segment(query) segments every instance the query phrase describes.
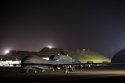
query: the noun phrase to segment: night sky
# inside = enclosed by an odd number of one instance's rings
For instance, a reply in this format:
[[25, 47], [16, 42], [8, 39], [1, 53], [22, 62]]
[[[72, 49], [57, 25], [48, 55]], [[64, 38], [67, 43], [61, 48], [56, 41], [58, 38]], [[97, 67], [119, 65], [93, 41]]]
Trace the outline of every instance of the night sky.
[[77, 1], [79, 0], [73, 1], [74, 0], [66, 1], [56, 0], [58, 1], [50, 0], [52, 1], [44, 0], [28, 0], [30, 1], [22, 0], [4, 0], [4, 2], [1, 2], [1, 7], [0, 32], [0, 54], [2, 54], [3, 50], [7, 48], [18, 50], [38, 51], [44, 47], [48, 45], [51, 45], [56, 48], [84, 48], [98, 52], [105, 55], [106, 56], [110, 57], [114, 55], [115, 53], [124, 48], [125, 48], [125, 3], [124, 1], [114, 0], [103, 0], [98, 0], [100, 1], [92, 0], [85, 0]]

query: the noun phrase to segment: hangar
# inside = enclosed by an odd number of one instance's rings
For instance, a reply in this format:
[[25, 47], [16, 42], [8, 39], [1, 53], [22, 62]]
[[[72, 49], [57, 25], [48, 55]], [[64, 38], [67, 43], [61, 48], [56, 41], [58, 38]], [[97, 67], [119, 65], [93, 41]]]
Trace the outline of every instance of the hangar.
[[[10, 53], [6, 55], [5, 54], [3, 59], [7, 60], [11, 58], [13, 61], [13, 59], [17, 60], [15, 59], [21, 60], [23, 57], [32, 55], [36, 55], [44, 58], [49, 57], [52, 55], [58, 55], [59, 51], [62, 50], [64, 51], [70, 56], [74, 59], [78, 58], [78, 56], [79, 56], [82, 49], [70, 49], [56, 48], [48, 48], [46, 47], [42, 49], [38, 52], [26, 51], [10, 51]], [[108, 64], [111, 60], [103, 55], [99, 53], [89, 50], [84, 49], [84, 53], [83, 54], [80, 58], [80, 61], [83, 63], [99, 63], [108, 62]]]
[[[83, 55], [80, 57], [80, 61], [83, 63], [110, 63], [111, 61], [111, 59], [106, 57], [103, 55], [94, 51], [90, 50], [84, 49]], [[64, 48], [66, 49], [56, 48], [47, 49], [49, 48], [43, 48], [40, 52], [40, 54], [38, 55], [42, 56], [40, 55], [45, 56], [57, 55], [60, 50], [62, 50], [66, 52], [67, 53], [69, 53], [67, 54], [73, 58], [73, 59], [77, 59], [80, 54], [80, 53], [82, 49], [68, 49]]]

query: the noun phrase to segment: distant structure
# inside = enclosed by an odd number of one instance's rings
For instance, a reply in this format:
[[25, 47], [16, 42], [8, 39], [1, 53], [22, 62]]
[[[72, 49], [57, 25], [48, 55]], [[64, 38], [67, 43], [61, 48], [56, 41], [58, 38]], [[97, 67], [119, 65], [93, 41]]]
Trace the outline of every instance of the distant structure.
[[125, 49], [124, 49], [120, 51], [113, 56], [111, 60], [111, 63], [125, 63]]
[[11, 50], [8, 54], [4, 55], [3, 60], [14, 60], [19, 59], [20, 60], [26, 56], [33, 55], [37, 55], [38, 52], [28, 51], [21, 51]]
[[[57, 54], [61, 51], [63, 51], [74, 59], [76, 59], [76, 57], [80, 55], [81, 51], [82, 50], [84, 49], [78, 49], [80, 50], [76, 49], [72, 49], [60, 48], [52, 48], [44, 47], [44, 48], [39, 51], [40, 52], [26, 51], [21, 51], [11, 50], [10, 53], [7, 54], [3, 56], [1, 56], [1, 60], [3, 61], [10, 60], [14, 60], [12, 61], [17, 60], [22, 60], [25, 56], [29, 56], [34, 55], [40, 56], [40, 57], [48, 60], [51, 55], [59, 55]], [[110, 62], [110, 59], [106, 57], [105, 56], [95, 52], [85, 49], [84, 50], [84, 51], [82, 55], [83, 55], [85, 56], [80, 56], [81, 59], [79, 60], [83, 63], [101, 63], [105, 62], [103, 63], [108, 62]]]

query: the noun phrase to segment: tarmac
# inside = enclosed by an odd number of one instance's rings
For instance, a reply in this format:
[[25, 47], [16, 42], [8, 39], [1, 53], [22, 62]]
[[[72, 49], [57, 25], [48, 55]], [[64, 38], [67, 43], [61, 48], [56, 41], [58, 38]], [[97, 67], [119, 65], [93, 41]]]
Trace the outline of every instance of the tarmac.
[[113, 69], [97, 68], [90, 68], [76, 69], [76, 71], [74, 72], [64, 73], [64, 71], [60, 70], [62, 71], [49, 71], [38, 73], [20, 73], [20, 68], [14, 68], [4, 67], [0, 67], [0, 80], [3, 82], [16, 82], [16, 83], [18, 82], [25, 83], [23, 82], [28, 83], [64, 83], [66, 82], [71, 83], [75, 83], [92, 82], [102, 82], [100, 83], [105, 82], [103, 83], [108, 82], [108, 83], [111, 82], [122, 82], [120, 81], [124, 82], [125, 76], [125, 69]]

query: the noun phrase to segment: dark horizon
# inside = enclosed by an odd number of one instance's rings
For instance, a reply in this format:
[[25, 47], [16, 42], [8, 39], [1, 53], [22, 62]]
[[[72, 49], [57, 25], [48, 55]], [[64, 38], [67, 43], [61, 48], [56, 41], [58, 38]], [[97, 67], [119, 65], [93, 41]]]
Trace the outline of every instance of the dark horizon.
[[0, 12], [2, 13], [1, 17], [1, 21], [0, 28], [1, 26], [0, 35], [0, 54], [2, 54], [3, 50], [7, 48], [10, 48], [16, 50], [29, 50], [38, 51], [44, 47], [48, 45], [51, 45], [56, 48], [83, 48], [92, 50], [100, 53], [108, 57], [111, 57], [120, 50], [125, 48], [125, 32], [125, 2], [117, 0], [118, 1], [106, 0], [102, 1], [98, 0], [94, 1], [93, 0], [81, 1], [46, 1], [34, 0], [18, 1], [14, 0], [10, 1], [9, 0], [7, 1], [3, 1], [1, 4], [2, 11]]

